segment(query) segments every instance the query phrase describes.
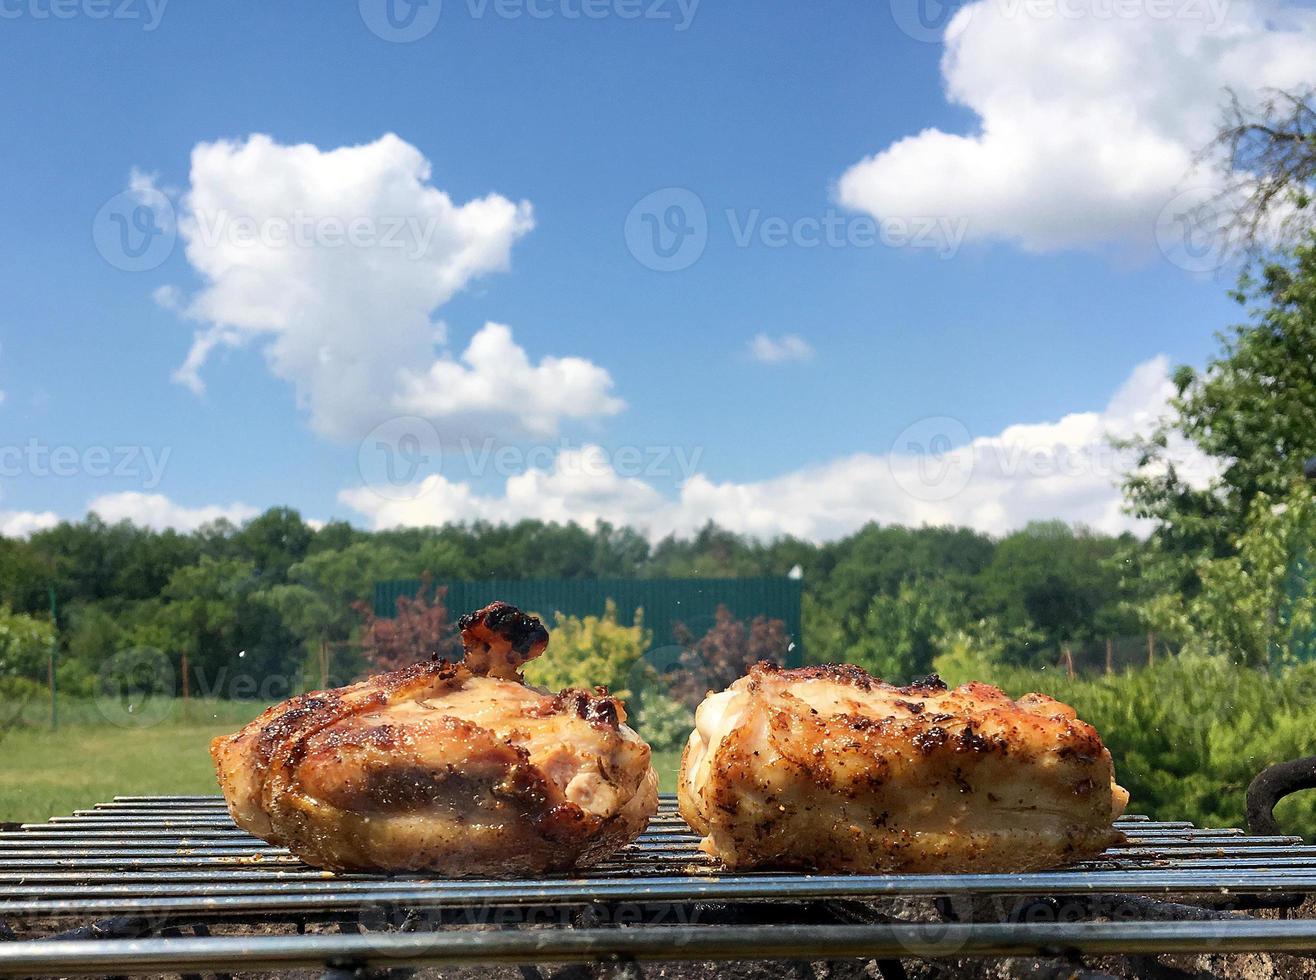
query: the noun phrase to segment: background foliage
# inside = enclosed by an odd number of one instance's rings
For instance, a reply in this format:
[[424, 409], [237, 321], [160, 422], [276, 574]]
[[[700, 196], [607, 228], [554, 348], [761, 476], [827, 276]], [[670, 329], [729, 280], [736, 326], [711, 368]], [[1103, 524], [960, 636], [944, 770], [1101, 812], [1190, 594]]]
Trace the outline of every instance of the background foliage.
[[[785, 575], [799, 565], [805, 582], [805, 646], [812, 661], [859, 660], [898, 681], [929, 671], [939, 635], [989, 622], [1011, 663], [1035, 666], [1055, 661], [1061, 641], [1141, 628], [1124, 607], [1137, 596], [1105, 558], [1138, 543], [1056, 524], [1039, 524], [999, 539], [963, 529], [868, 526], [846, 538], [819, 546], [787, 538], [762, 543], [711, 526], [689, 539], [668, 539], [651, 545], [634, 533], [602, 524], [592, 529], [530, 521], [501, 526], [475, 524], [369, 533], [338, 522], [314, 530], [293, 511], [278, 507], [240, 527], [221, 521], [188, 535], [105, 523], [94, 515], [19, 539], [0, 539], [0, 600], [12, 613], [49, 624], [48, 586], [57, 593], [60, 683], [67, 694], [89, 695], [98, 668], [118, 652], [146, 647], [188, 657], [192, 694], [231, 697], [238, 673], [298, 677], [308, 686], [319, 685], [318, 653], [331, 651], [330, 682], [343, 682], [366, 667], [360, 651], [375, 643], [377, 625], [361, 610], [377, 580], [412, 577], [438, 581], [469, 577], [717, 577]], [[677, 643], [699, 649], [718, 677], [760, 657], [778, 657], [782, 637], [770, 621], [754, 625], [753, 610], [725, 610], [715, 624], [694, 636], [649, 638], [654, 645]], [[449, 610], [444, 622], [420, 629], [418, 644], [443, 654], [453, 650], [443, 639], [460, 610]], [[45, 657], [18, 671], [44, 681]], [[407, 612], [422, 616], [433, 601], [426, 599]]]

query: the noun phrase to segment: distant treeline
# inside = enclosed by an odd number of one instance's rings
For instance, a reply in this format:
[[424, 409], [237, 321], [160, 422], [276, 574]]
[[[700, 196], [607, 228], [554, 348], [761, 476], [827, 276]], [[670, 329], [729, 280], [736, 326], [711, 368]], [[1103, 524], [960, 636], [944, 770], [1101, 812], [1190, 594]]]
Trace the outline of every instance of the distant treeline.
[[[1131, 537], [1113, 538], [1058, 523], [1041, 523], [999, 539], [964, 528], [871, 526], [822, 546], [791, 538], [760, 542], [711, 526], [689, 539], [669, 538], [653, 545], [637, 531], [600, 524], [592, 529], [530, 521], [509, 525], [478, 524], [368, 532], [337, 521], [316, 529], [289, 508], [275, 508], [240, 526], [220, 521], [190, 533], [148, 530], [126, 523], [110, 525], [93, 516], [36, 533], [26, 540], [0, 539], [0, 603], [13, 613], [49, 622], [52, 593], [58, 618], [58, 681], [68, 694], [90, 693], [97, 673], [117, 654], [140, 649], [159, 650], [178, 665], [186, 654], [192, 694], [255, 697], [286, 694], [253, 688], [253, 679], [309, 677], [317, 682], [325, 662], [334, 681], [346, 681], [361, 671], [362, 608], [379, 580], [427, 576], [436, 582], [480, 579], [725, 577], [787, 575], [798, 567], [805, 583], [805, 646], [814, 661], [854, 661], [895, 680], [931, 671], [933, 656], [964, 647], [1018, 667], [1052, 663], [1069, 646], [1140, 633], [1117, 557], [1139, 546]], [[47, 658], [39, 647], [0, 656], [0, 673], [46, 681]]]

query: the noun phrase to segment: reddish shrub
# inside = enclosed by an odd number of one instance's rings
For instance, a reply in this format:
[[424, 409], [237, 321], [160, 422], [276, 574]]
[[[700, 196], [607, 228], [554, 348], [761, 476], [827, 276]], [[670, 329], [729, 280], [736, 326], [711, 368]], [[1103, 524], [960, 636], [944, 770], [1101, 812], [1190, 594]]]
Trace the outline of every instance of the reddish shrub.
[[747, 672], [750, 666], [760, 661], [770, 661], [784, 666], [790, 641], [784, 621], [760, 615], [748, 623], [735, 617], [725, 605], [718, 605], [714, 624], [702, 637], [696, 638], [684, 623], [678, 622], [674, 628], [675, 639], [683, 649], [679, 659], [681, 672], [674, 678], [670, 689], [672, 696], [692, 708], [696, 707], [710, 691], [720, 691]]
[[402, 596], [397, 599], [396, 615], [391, 618], [378, 618], [367, 603], [357, 603], [355, 607], [363, 616], [361, 639], [362, 653], [373, 666], [382, 671], [392, 671], [435, 656], [451, 660], [459, 658], [461, 651], [460, 640], [452, 623], [445, 602], [447, 587], [432, 587], [430, 578], [425, 576], [415, 597]]

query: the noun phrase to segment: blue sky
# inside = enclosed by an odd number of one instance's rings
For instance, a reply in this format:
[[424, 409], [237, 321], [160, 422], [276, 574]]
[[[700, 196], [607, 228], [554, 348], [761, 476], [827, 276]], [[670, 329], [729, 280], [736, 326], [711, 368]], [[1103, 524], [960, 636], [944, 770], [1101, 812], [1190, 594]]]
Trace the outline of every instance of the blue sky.
[[[368, 526], [487, 516], [633, 519], [658, 534], [717, 517], [750, 532], [833, 536], [865, 520], [953, 520], [999, 531], [1032, 517], [1059, 516], [1119, 528], [1109, 472], [1050, 480], [977, 469], [970, 490], [909, 495], [889, 454], [910, 425], [991, 446], [1010, 445], [1009, 426], [1043, 422], [1035, 447], [1065, 443], [1078, 417], [1085, 447], [1140, 364], [1144, 402], [1113, 420], [1114, 429], [1147, 419], [1167, 363], [1201, 363], [1239, 311], [1225, 296], [1232, 272], [1188, 272], [1155, 246], [1159, 208], [1194, 182], [1177, 154], [1194, 151], [1239, 58], [1211, 63], [1211, 31], [1264, 81], [1288, 82], [1311, 65], [1312, 26], [1299, 9], [1281, 31], [1244, 12], [1207, 24], [1186, 7], [1154, 29], [1180, 39], [1198, 77], [1181, 81], [1127, 70], [1156, 55], [1144, 23], [1072, 14], [1048, 23], [980, 1], [946, 41], [911, 38], [904, 1], [825, 5], [700, 2], [683, 14], [673, 1], [630, 20], [626, 1], [599, 4], [600, 18], [573, 17], [580, 0], [540, 0], [542, 18], [447, 0], [433, 29], [410, 44], [383, 40], [366, 25], [382, 3], [185, 4], [114, 1], [121, 15], [98, 19], [96, 0], [79, 0], [55, 18], [47, 0], [7, 0], [0, 23], [4, 78], [0, 245], [5, 300], [0, 307], [0, 445], [73, 448], [79, 459], [54, 476], [12, 451], [0, 482], [0, 510], [11, 533], [83, 512], [94, 499], [110, 514], [162, 526], [289, 503], [311, 518], [344, 517]], [[205, 216], [201, 200], [278, 210], [279, 181], [297, 175], [318, 192], [328, 155], [284, 172], [301, 143], [321, 153], [371, 144], [396, 133], [381, 182], [413, 155], [430, 163], [421, 187], [441, 190], [458, 207], [489, 196], [524, 211], [521, 230], [471, 232], [495, 253], [432, 308], [440, 373], [410, 353], [373, 371], [413, 370], [423, 391], [406, 401], [390, 389], [370, 403], [322, 372], [299, 405], [297, 367], [270, 366], [276, 329], [233, 323], [234, 310], [269, 301], [297, 320], [300, 349], [333, 360], [334, 337], [355, 329], [346, 360], [370, 360], [393, 330], [392, 299], [366, 249], [343, 249], [308, 273], [300, 257], [259, 269], [260, 297], [188, 249], [185, 229], [157, 267], [125, 272], [97, 250], [106, 202], [126, 192], [187, 220]], [[706, 212], [707, 245], [686, 269], [652, 270], [628, 248], [627, 221], [638, 201], [670, 187], [694, 194]], [[546, 357], [578, 358], [580, 399], [533, 394], [551, 371], [509, 380], [506, 406], [469, 391], [500, 377], [463, 371], [459, 357], [486, 323], [505, 324], [532, 369]], [[432, 424], [444, 443], [442, 476], [420, 467], [415, 490], [369, 495], [360, 440], [399, 414]], [[966, 232], [964, 242], [940, 249], [846, 242], [866, 226], [935, 216]], [[618, 447], [697, 449], [700, 494], [680, 491], [690, 471], [614, 472]], [[91, 446], [168, 453], [162, 476], [108, 476], [85, 455]], [[528, 449], [598, 446], [610, 472], [552, 480], [553, 456]], [[452, 448], [461, 437], [520, 448], [501, 471], [470, 467]], [[1109, 60], [1059, 78], [1044, 52], [1069, 44]], [[198, 329], [224, 333], [189, 386], [177, 378]], [[1013, 132], [1014, 144], [898, 143], [931, 129], [956, 137]], [[192, 169], [196, 147], [226, 145], [204, 187]], [[321, 336], [315, 309], [342, 309], [338, 289], [358, 303]], [[771, 219], [796, 226], [783, 243], [741, 229]], [[810, 222], [837, 222], [841, 243], [808, 246]], [[353, 194], [351, 173], [317, 197], [321, 212]], [[849, 494], [808, 503], [811, 482], [854, 484]], [[271, 139], [246, 173], [240, 151], [254, 133]], [[1078, 129], [1109, 125], [1109, 134], [1062, 140], [1064, 118]], [[335, 422], [316, 421], [316, 406], [337, 398]], [[537, 466], [544, 478], [505, 484]]]

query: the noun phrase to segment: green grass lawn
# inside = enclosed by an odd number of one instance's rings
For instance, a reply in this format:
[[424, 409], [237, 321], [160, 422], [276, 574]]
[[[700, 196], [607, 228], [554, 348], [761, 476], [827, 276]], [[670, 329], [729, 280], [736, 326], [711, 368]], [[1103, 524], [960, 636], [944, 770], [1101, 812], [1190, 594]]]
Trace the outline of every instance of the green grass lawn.
[[659, 778], [661, 792], [668, 793], [676, 793], [677, 777], [680, 763], [681, 749], [654, 751], [652, 762]]
[[[85, 703], [61, 707], [66, 720], [54, 732], [24, 711], [25, 724], [8, 730], [0, 739], [0, 821], [35, 822], [112, 799], [115, 795], [198, 794], [219, 793], [207, 748], [211, 737], [231, 732], [263, 709], [257, 703], [192, 701], [184, 718], [180, 703], [159, 707], [144, 720], [155, 724], [135, 724], [113, 706], [105, 712]], [[664, 792], [674, 792], [679, 751], [655, 752], [654, 762]]]
[[263, 707], [254, 703], [192, 701], [185, 716], [180, 703], [153, 713], [164, 718], [147, 717], [142, 724], [128, 722], [114, 708], [103, 712], [88, 703], [60, 705], [64, 718], [56, 731], [27, 717], [24, 725], [9, 729], [0, 740], [0, 821], [34, 822], [112, 799], [116, 795], [205, 794], [218, 792], [207, 746], [212, 737], [230, 732], [257, 714]]

